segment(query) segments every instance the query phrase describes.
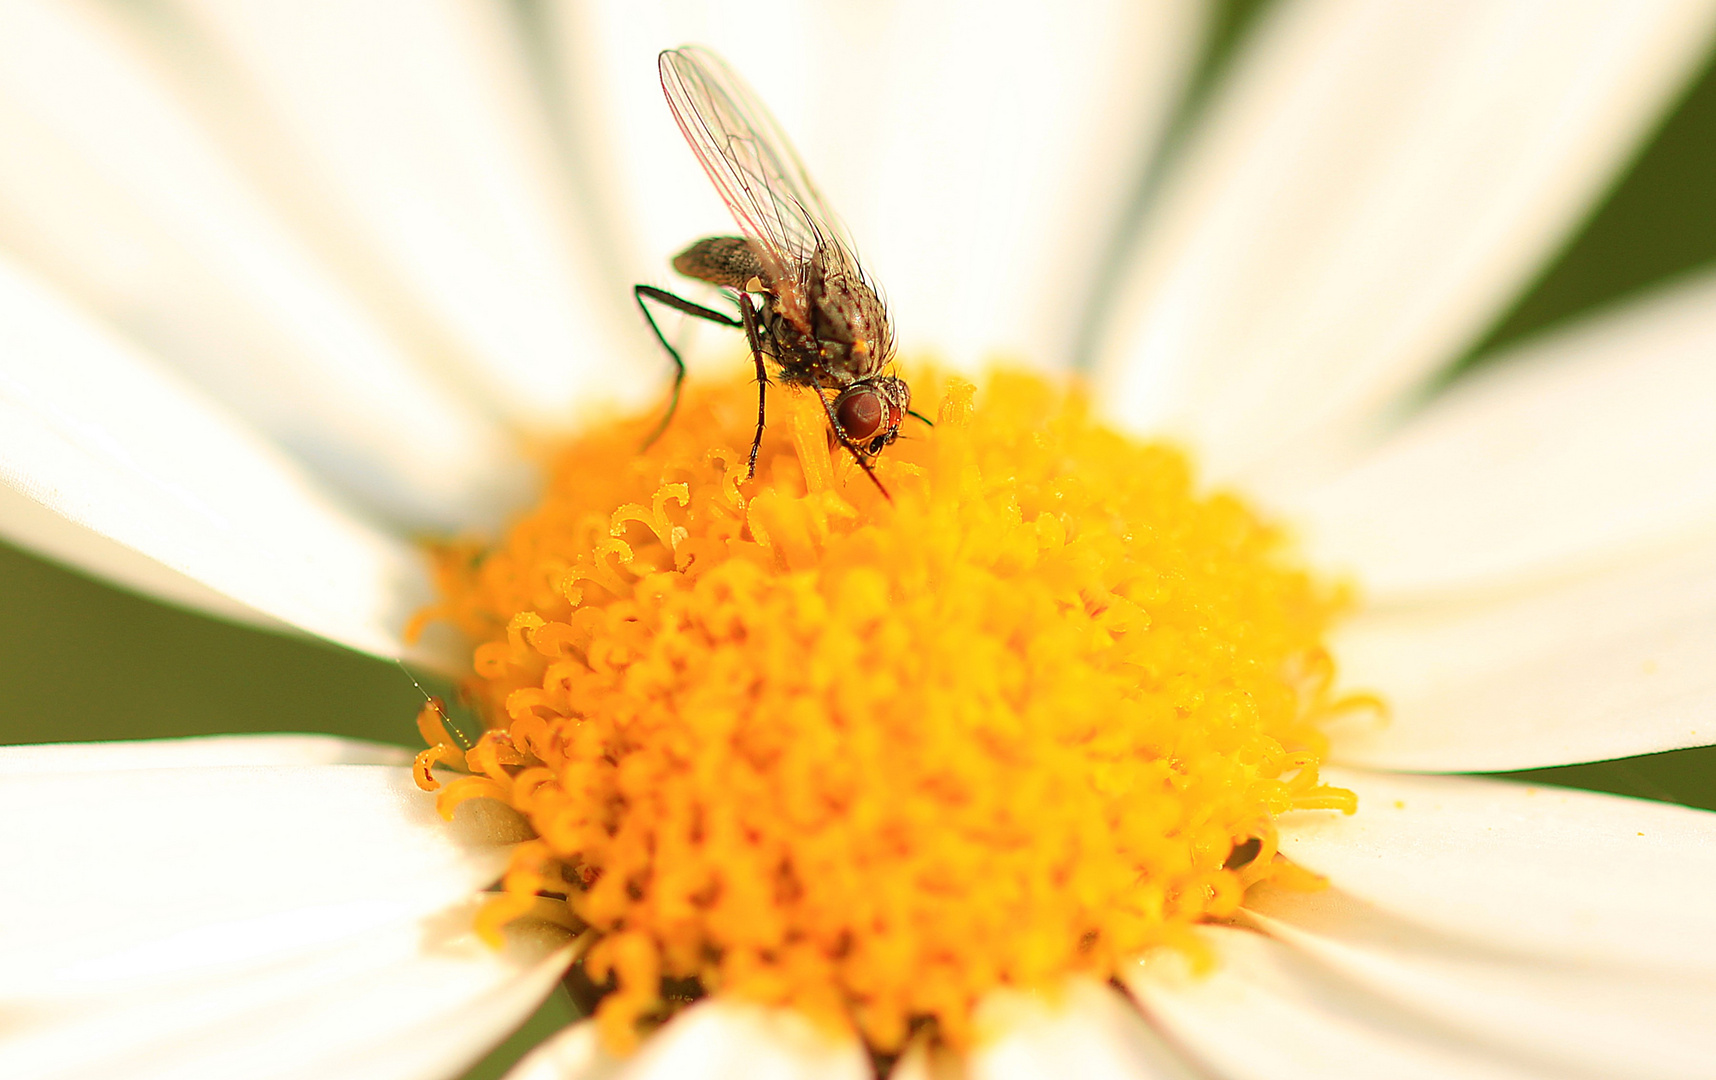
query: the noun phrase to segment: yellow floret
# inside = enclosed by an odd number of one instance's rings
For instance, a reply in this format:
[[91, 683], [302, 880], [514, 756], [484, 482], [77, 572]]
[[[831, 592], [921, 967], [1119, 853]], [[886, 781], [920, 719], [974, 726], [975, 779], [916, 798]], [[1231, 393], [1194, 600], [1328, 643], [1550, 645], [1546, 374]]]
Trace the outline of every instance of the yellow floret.
[[[445, 601], [431, 614], [457, 622], [480, 641], [467, 691], [491, 726], [441, 800], [500, 796], [527, 816], [540, 838], [523, 845], [484, 926], [489, 931], [555, 892], [600, 936], [585, 962], [592, 979], [616, 981], [599, 1014], [611, 1046], [625, 1046], [640, 1021], [663, 1011], [662, 978], [697, 978], [708, 991], [797, 1007], [890, 1052], [926, 1020], [954, 1046], [967, 1041], [973, 1004], [994, 986], [1048, 987], [1071, 971], [1103, 976], [1152, 945], [1184, 943], [1191, 924], [1234, 914], [1248, 884], [1293, 870], [1275, 854], [1273, 818], [1294, 807], [1352, 806], [1352, 795], [1319, 784], [1317, 719], [1336, 707], [1322, 635], [1345, 600], [1291, 563], [1280, 535], [1229, 494], [1200, 494], [1179, 451], [1130, 440], [1092, 421], [1081, 396], [1033, 377], [999, 374], [983, 388], [919, 374], [917, 400], [940, 403], [933, 428], [914, 419], [876, 463], [891, 504], [829, 438], [815, 398], [777, 389], [755, 483], [741, 483], [754, 419], [754, 389], [742, 383], [692, 390], [659, 443], [639, 453], [648, 418], [586, 434], [554, 458], [547, 498], [494, 549], [446, 548], [440, 563]], [[1229, 869], [1235, 847], [1255, 838], [1257, 857]]]

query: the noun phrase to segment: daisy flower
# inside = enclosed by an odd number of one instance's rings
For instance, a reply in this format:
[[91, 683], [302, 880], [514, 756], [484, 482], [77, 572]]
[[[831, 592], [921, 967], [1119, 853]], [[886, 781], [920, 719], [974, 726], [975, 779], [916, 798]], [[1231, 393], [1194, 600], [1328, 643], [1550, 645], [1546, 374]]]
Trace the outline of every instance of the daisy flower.
[[[1699, 278], [1528, 344], [1426, 401], [1425, 388], [1483, 332], [1594, 202], [1711, 44], [1716, 4], [1299, 1], [1272, 8], [1188, 134], [1157, 154], [1208, 21], [1200, 3], [796, 8], [738, 19], [715, 6], [231, 3], [5, 0], [0, 18], [0, 529], [11, 542], [173, 603], [448, 671], [465, 664], [444, 625], [408, 642], [407, 622], [427, 608], [495, 631], [476, 655], [478, 687], [515, 726], [464, 753], [426, 719], [434, 753], [471, 771], [443, 789], [444, 823], [396, 748], [313, 735], [7, 748], [0, 781], [26, 818], [2, 840], [0, 1075], [453, 1077], [534, 1010], [577, 956], [617, 979], [604, 1020], [574, 1024], [518, 1065], [520, 1078], [630, 1076], [986, 1076], [1703, 1076], [1716, 1049], [1715, 815], [1666, 805], [1464, 776], [1708, 745], [1716, 673], [1716, 427], [1709, 423], [1716, 283]], [[1176, 516], [1110, 537], [1095, 576], [1165, 535], [1220, 535], [1173, 571], [1254, 605], [1217, 634], [1222, 680], [1181, 684], [1159, 709], [1281, 718], [1228, 760], [1251, 801], [1175, 833], [1176, 886], [1151, 893], [1075, 859], [1050, 900], [1093, 891], [1182, 921], [1110, 920], [1077, 940], [989, 941], [949, 971], [1061, 955], [1026, 992], [999, 976], [947, 989], [948, 1008], [874, 1009], [843, 1028], [799, 968], [725, 966], [723, 992], [674, 1012], [625, 1057], [613, 1034], [661, 1010], [656, 977], [697, 968], [666, 936], [626, 935], [640, 898], [614, 886], [568, 930], [535, 894], [576, 892], [555, 844], [594, 864], [560, 743], [518, 724], [565, 705], [518, 679], [584, 627], [484, 604], [532, 585], [443, 557], [438, 597], [417, 538], [457, 534], [553, 517], [563, 468], [537, 512], [520, 518], [556, 433], [611, 443], [594, 487], [632, 482], [607, 416], [652, 402], [663, 366], [629, 299], [689, 239], [730, 230], [660, 104], [653, 54], [689, 39], [721, 51], [778, 111], [886, 286], [906, 344], [967, 372], [997, 356], [1052, 372], [1087, 365], [1092, 407], [1118, 427], [1192, 447], [1200, 474], [1260, 509], [1193, 487], [1176, 453], [1122, 440], [1025, 376], [986, 380], [977, 406], [952, 375], [922, 377], [941, 424], [883, 456], [904, 516], [926, 506], [922, 548], [844, 548], [840, 614], [877, 621], [909, 606], [878, 573], [958, 536], [998, 536], [987, 566], [1051, 571], [1070, 534], [1053, 513], [1002, 521], [978, 496], [1046, 490], [1044, 446], [1075, 460], [1079, 506], [1173, 505]], [[780, 400], [763, 495], [721, 507], [722, 479], [609, 511], [627, 562], [572, 566], [598, 600], [655, 574], [641, 605], [683, 589], [679, 547], [731, 510], [778, 567], [817, 568], [850, 514], [814, 417]], [[1342, 686], [1376, 689], [1389, 721], [1330, 697], [1320, 635], [1342, 598], [1286, 565], [1267, 519], [1290, 522], [1306, 558], [1360, 581], [1364, 605], [1330, 632]], [[1003, 670], [981, 655], [994, 607], [957, 640], [850, 632], [807, 596], [795, 614], [819, 641], [895, 650], [900, 680], [923, 641], [970, 649], [961, 678]], [[718, 472], [719, 401], [691, 400], [659, 451]], [[970, 786], [963, 796], [1042, 809], [1133, 778], [1093, 767], [1083, 788]], [[1111, 636], [1135, 633], [1153, 614], [1111, 578], [1078, 615]], [[1035, 670], [1073, 670], [1092, 647], [1016, 610]], [[1055, 715], [1085, 724], [1046, 748], [1106, 747], [1126, 733], [1068, 699]], [[780, 708], [790, 738], [760, 757], [818, 753], [819, 712]], [[938, 991], [881, 957], [866, 1001]], [[1013, 441], [982, 442], [986, 410], [1013, 411]], [[1195, 639], [1205, 607], [1153, 613]], [[654, 796], [651, 775], [590, 775]], [[916, 1037], [905, 1021], [928, 1014], [947, 1038]], [[827, 859], [819, 903], [848, 863]]]

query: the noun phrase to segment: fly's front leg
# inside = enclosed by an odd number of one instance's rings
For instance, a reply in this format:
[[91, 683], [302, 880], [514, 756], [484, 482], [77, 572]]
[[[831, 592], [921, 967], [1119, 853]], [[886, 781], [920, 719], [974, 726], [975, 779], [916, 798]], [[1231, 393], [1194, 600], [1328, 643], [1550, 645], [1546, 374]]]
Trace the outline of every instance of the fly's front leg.
[[[662, 420], [643, 443], [641, 449], [647, 449], [663, 434], [677, 409], [686, 372], [686, 367], [679, 353], [668, 341], [656, 322], [645, 300], [652, 300], [685, 314], [732, 328], [739, 328], [744, 324], [719, 311], [700, 305], [657, 287], [641, 284], [634, 286], [634, 297], [655, 336], [675, 365], [675, 377], [668, 408]], [[753, 468], [755, 454], [753, 449]]]
[[747, 480], [754, 478], [755, 471], [766, 421], [766, 395], [768, 380], [763, 358], [764, 354], [757, 314], [748, 295], [741, 292], [738, 296], [738, 302], [745, 331], [756, 369], [759, 394], [757, 423], [749, 456]]

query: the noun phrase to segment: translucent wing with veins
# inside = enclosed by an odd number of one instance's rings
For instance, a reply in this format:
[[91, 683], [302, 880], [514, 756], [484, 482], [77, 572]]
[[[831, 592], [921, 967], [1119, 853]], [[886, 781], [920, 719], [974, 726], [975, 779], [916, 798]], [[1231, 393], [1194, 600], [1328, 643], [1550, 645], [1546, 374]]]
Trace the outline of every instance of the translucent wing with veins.
[[665, 96], [684, 136], [774, 281], [769, 283], [787, 299], [787, 294], [801, 292], [815, 262], [825, 270], [857, 268], [849, 241], [777, 121], [739, 76], [714, 54], [695, 46], [662, 52], [659, 71]]
[[694, 317], [745, 330], [759, 383], [758, 415], [747, 477], [754, 474], [765, 423], [767, 376], [765, 356], [775, 361], [780, 381], [815, 391], [833, 433], [884, 496], [889, 497], [869, 460], [894, 441], [911, 405], [905, 380], [886, 372], [893, 350], [892, 326], [879, 291], [865, 276], [842, 229], [773, 116], [738, 75], [713, 54], [693, 46], [662, 52], [658, 66], [665, 97], [685, 138], [731, 212], [745, 237], [715, 236], [697, 240], [673, 259], [673, 267], [685, 276], [730, 290], [740, 316], [737, 320], [651, 285], [635, 285], [633, 296], [677, 370], [674, 394], [667, 415], [671, 418], [686, 366], [655, 322], [648, 303], [660, 304]]

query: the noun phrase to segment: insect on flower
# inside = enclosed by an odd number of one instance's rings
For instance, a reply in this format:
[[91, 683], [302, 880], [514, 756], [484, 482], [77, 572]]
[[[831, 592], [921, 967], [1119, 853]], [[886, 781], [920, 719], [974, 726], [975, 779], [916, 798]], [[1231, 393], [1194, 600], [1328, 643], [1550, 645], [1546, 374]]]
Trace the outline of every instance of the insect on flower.
[[635, 285], [634, 295], [652, 330], [675, 364], [676, 376], [667, 413], [649, 441], [659, 436], [673, 416], [687, 369], [662, 332], [645, 301], [655, 301], [685, 314], [744, 331], [756, 368], [759, 390], [757, 423], [746, 479], [754, 475], [765, 422], [768, 379], [763, 357], [774, 359], [781, 381], [810, 388], [819, 396], [834, 436], [886, 496], [870, 460], [895, 439], [911, 405], [906, 382], [885, 371], [893, 351], [892, 330], [884, 303], [859, 266], [851, 244], [773, 116], [738, 75], [707, 49], [688, 47], [662, 52], [658, 61], [662, 88], [680, 129], [745, 236], [713, 236], [696, 241], [672, 260], [680, 274], [729, 289], [740, 316], [736, 318], [650, 285]]

